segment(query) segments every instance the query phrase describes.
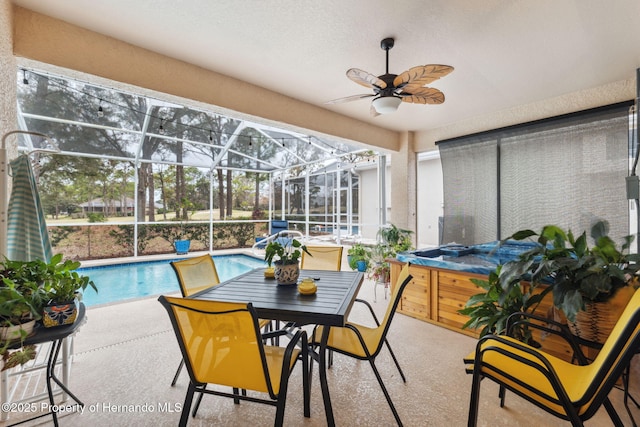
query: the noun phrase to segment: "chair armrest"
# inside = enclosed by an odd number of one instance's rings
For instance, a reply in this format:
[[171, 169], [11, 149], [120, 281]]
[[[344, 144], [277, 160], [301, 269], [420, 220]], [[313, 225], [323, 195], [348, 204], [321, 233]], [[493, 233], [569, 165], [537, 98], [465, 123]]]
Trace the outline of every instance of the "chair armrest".
[[[588, 364], [586, 357], [580, 347], [578, 341], [568, 328], [566, 324], [561, 323], [547, 317], [537, 315], [532, 313], [522, 312], [517, 312], [510, 315], [507, 320], [506, 327], [507, 335], [512, 336], [512, 329], [517, 325], [526, 323], [527, 327], [540, 330], [560, 337], [566, 341], [574, 352], [574, 357], [578, 360], [579, 364], [584, 365]], [[529, 319], [537, 320], [546, 324], [547, 326], [541, 324], [528, 322]]]
[[[566, 402], [570, 401], [566, 390], [562, 384], [557, 373], [549, 360], [546, 358], [544, 353], [528, 345], [512, 339], [507, 339], [503, 336], [491, 335], [487, 335], [479, 339], [476, 346], [475, 357], [473, 363], [473, 375], [479, 374], [482, 365], [492, 366], [490, 363], [483, 361], [484, 354], [490, 352], [496, 352], [510, 358], [515, 361], [538, 371], [546, 378], [561, 400]], [[531, 356], [537, 361], [537, 363], [518, 354], [513, 350], [518, 350]], [[490, 340], [496, 341], [497, 345], [486, 344], [484, 343]], [[499, 370], [499, 367], [493, 367]]]
[[357, 298], [353, 301], [361, 303], [367, 306], [376, 324], [376, 326], [380, 326], [380, 323], [370, 303], [365, 300], [359, 299]]

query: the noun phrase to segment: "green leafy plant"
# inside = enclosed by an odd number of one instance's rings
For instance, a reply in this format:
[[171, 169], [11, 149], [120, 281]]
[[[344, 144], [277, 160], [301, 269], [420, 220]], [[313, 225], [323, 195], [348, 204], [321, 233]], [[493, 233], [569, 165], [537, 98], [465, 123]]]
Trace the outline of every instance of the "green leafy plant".
[[[34, 316], [39, 316], [43, 306], [51, 302], [67, 302], [74, 299], [76, 292], [83, 291], [89, 286], [97, 292], [96, 284], [87, 277], [79, 274], [75, 271], [81, 263], [69, 260], [63, 260], [62, 254], [55, 254], [48, 263], [41, 260], [24, 261], [6, 260], [0, 265], [0, 277], [2, 277], [3, 285], [0, 289], [0, 311], [3, 304], [10, 305], [20, 302], [20, 306], [28, 303]], [[1, 296], [4, 291], [5, 297]], [[22, 299], [17, 298], [21, 295]]]
[[565, 231], [556, 225], [547, 225], [539, 232], [528, 230], [520, 230], [507, 239], [521, 240], [534, 238], [538, 244], [528, 251], [520, 255], [518, 260], [511, 263], [509, 271], [504, 273], [507, 280], [527, 280], [533, 284], [546, 283], [552, 286], [554, 305], [563, 311], [569, 321], [574, 321], [577, 313], [585, 308], [586, 303], [607, 301], [621, 288], [637, 282], [636, 275], [640, 267], [640, 255], [625, 253], [630, 247], [634, 236], [626, 236], [619, 250], [614, 241], [608, 236], [609, 226], [606, 221], [598, 221], [591, 227], [591, 236], [596, 245], [589, 247], [585, 231], [576, 238], [571, 230]]
[[306, 247], [306, 246], [296, 239], [287, 237], [281, 237], [279, 233], [273, 240], [268, 243], [265, 249], [265, 260], [270, 267], [272, 263], [286, 265], [298, 263], [303, 252], [305, 252], [311, 256]]
[[[533, 313], [547, 293], [534, 293], [535, 287], [528, 286], [524, 288], [519, 280], [508, 280], [504, 274], [504, 266], [498, 265], [496, 269], [490, 273], [487, 279], [471, 278], [471, 282], [485, 291], [472, 296], [467, 302], [464, 309], [458, 310], [459, 313], [471, 317], [461, 328], [480, 329], [480, 336], [491, 334], [502, 334], [506, 332], [507, 318], [514, 313], [521, 312]], [[523, 342], [532, 343], [532, 337], [526, 323], [519, 323], [511, 333], [515, 338]]]
[[393, 224], [388, 225], [380, 228], [377, 233], [377, 238], [378, 244], [381, 244], [387, 247], [392, 255], [390, 256], [394, 256], [399, 252], [407, 251], [412, 248], [412, 231], [399, 228]]
[[412, 248], [412, 241], [411, 239], [412, 231], [401, 229], [393, 224], [389, 224], [380, 228], [377, 233], [376, 238], [377, 242], [368, 253], [368, 267], [367, 269], [369, 278], [379, 282], [381, 281], [388, 282], [390, 274], [390, 266], [386, 259], [395, 257], [398, 252], [406, 251]]
[[40, 318], [44, 299], [41, 290], [32, 282], [19, 284], [7, 278], [3, 278], [3, 283], [0, 289], [0, 326], [7, 327], [21, 324], [31, 320]]
[[368, 262], [370, 256], [369, 251], [365, 246], [359, 243], [357, 243], [350, 247], [347, 252], [349, 265], [352, 270], [356, 270], [357, 268], [358, 261], [363, 261]]
[[49, 275], [44, 279], [43, 286], [43, 291], [45, 292], [47, 303], [66, 303], [74, 300], [78, 292], [83, 291], [90, 287], [96, 292], [98, 292], [96, 285], [88, 276], [78, 274], [75, 270], [80, 267], [80, 263], [75, 261], [67, 260], [62, 261], [62, 254], [57, 254], [52, 257], [50, 261], [46, 264]]

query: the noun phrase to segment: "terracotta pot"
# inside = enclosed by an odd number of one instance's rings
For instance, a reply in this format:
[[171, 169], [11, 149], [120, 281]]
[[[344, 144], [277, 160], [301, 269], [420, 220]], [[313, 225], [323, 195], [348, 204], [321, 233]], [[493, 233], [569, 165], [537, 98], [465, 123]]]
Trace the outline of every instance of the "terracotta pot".
[[276, 261], [274, 275], [276, 280], [279, 285], [291, 285], [296, 284], [299, 276], [299, 263], [291, 264], [278, 264]]

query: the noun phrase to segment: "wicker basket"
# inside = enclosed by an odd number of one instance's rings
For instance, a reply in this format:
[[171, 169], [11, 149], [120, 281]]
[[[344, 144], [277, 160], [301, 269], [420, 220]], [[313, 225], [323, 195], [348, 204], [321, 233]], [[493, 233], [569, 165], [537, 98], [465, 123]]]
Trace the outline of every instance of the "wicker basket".
[[593, 303], [587, 303], [584, 311], [578, 312], [575, 322], [568, 321], [568, 326], [573, 334], [582, 339], [598, 343], [604, 343], [610, 334], [633, 294], [635, 290], [633, 286], [627, 286], [623, 288], [620, 288], [612, 298], [605, 302]]

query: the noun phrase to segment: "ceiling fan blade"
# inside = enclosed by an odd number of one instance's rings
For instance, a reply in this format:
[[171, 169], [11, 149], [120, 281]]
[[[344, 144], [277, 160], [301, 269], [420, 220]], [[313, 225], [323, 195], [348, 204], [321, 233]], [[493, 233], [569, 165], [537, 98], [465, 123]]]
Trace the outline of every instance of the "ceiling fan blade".
[[445, 96], [440, 90], [432, 88], [425, 87], [421, 87], [411, 92], [405, 92], [404, 88], [402, 93], [398, 94], [402, 97], [402, 102], [421, 104], [442, 104], [445, 100]]
[[365, 87], [372, 88], [376, 88], [383, 89], [387, 87], [387, 84], [382, 80], [376, 76], [372, 74], [362, 70], [355, 68], [350, 68], [346, 73], [347, 77], [353, 81]]
[[419, 87], [421, 87], [449, 74], [455, 69], [449, 65], [430, 64], [428, 65], [413, 67], [395, 77], [394, 82], [393, 80], [394, 87], [399, 87], [404, 89], [409, 86], [413, 89]]
[[377, 96], [374, 94], [362, 94], [358, 95], [354, 95], [336, 99], [325, 102], [325, 104], [337, 104], [349, 102], [372, 97]]

